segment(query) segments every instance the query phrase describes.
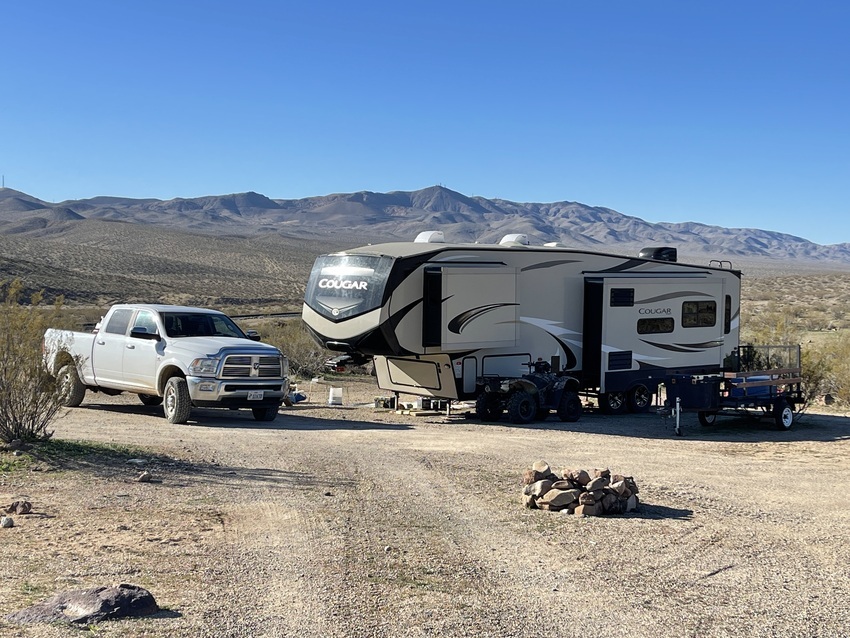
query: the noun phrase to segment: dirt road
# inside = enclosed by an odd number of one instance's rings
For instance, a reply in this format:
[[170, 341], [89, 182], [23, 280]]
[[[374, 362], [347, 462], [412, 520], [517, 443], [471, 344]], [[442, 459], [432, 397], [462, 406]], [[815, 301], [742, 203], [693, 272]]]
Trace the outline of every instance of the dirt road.
[[[482, 424], [457, 418], [404, 416], [365, 405], [377, 392], [365, 381], [348, 381], [343, 406], [326, 406], [327, 389], [314, 387], [310, 402], [285, 409], [274, 423], [255, 423], [247, 412], [196, 411], [190, 425], [168, 425], [158, 408], [143, 407], [135, 397], [92, 396], [56, 424], [56, 438], [142, 447], [101, 462], [82, 453], [58, 468], [36, 459], [29, 470], [0, 475], [0, 503], [27, 497], [36, 511], [0, 534], [4, 576], [0, 584], [0, 614], [5, 615], [63, 589], [127, 582], [149, 588], [164, 611], [153, 618], [100, 624], [98, 636], [549, 636], [668, 637], [691, 636], [844, 636], [850, 632], [850, 514], [846, 489], [850, 482], [850, 421], [844, 417], [808, 415], [789, 432], [774, 431], [769, 424], [729, 420], [707, 429], [688, 416], [681, 439], [655, 414], [614, 418], [588, 413], [576, 424], [562, 424], [554, 417], [533, 427]], [[636, 478], [643, 504], [637, 513], [612, 517], [585, 518], [522, 508], [520, 474], [537, 459], [546, 459], [557, 473], [563, 468], [604, 468]], [[7, 636], [65, 636], [74, 632], [62, 627], [21, 627], [0, 622]], [[150, 484], [132, 480], [143, 465], [155, 476]]]

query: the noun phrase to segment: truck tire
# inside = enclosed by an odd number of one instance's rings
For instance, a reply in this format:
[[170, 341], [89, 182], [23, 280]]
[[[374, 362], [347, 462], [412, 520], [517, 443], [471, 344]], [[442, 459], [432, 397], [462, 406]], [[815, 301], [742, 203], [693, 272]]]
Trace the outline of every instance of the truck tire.
[[66, 364], [59, 369], [57, 376], [57, 387], [59, 394], [61, 406], [70, 407], [77, 407], [83, 402], [86, 391], [86, 386], [81, 382], [75, 364]]
[[157, 395], [143, 394], [139, 394], [138, 396], [142, 404], [146, 406], [156, 406], [160, 405], [163, 401], [163, 397]]
[[191, 411], [191, 401], [186, 380], [182, 377], [171, 377], [166, 383], [163, 400], [163, 404], [165, 416], [168, 422], [178, 424], [183, 424], [188, 421]]
[[573, 422], [578, 421], [582, 413], [582, 404], [579, 396], [576, 392], [567, 390], [563, 393], [557, 409], [557, 413], [560, 420], [564, 422]]
[[537, 413], [537, 407], [536, 402], [529, 392], [522, 390], [518, 390], [511, 395], [507, 407], [509, 416], [512, 423], [521, 424], [531, 423], [534, 420]]
[[476, 416], [482, 421], [500, 421], [503, 411], [501, 404], [501, 400], [498, 394], [490, 392], [484, 392], [477, 397], [475, 407]]
[[278, 414], [279, 406], [252, 408], [253, 417], [257, 421], [269, 422], [275, 420]]
[[599, 406], [602, 413], [610, 415], [616, 415], [624, 413], [627, 408], [627, 402], [625, 393], [621, 392], [612, 392], [608, 393], [599, 394]]
[[627, 396], [628, 406], [628, 410], [633, 413], [644, 413], [648, 412], [652, 404], [653, 396], [648, 387], [643, 384], [638, 384], [630, 389]]
[[776, 403], [774, 410], [774, 418], [777, 429], [784, 430], [789, 430], [794, 422], [794, 413], [793, 406], [788, 402], [784, 400], [781, 400]]

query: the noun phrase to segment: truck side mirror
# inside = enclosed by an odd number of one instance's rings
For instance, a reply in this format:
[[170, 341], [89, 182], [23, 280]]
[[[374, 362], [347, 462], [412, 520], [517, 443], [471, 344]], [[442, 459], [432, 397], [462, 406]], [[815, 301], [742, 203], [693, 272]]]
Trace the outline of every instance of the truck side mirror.
[[141, 326], [133, 327], [130, 333], [130, 337], [133, 338], [153, 340], [159, 341], [161, 339], [160, 335], [155, 332], [149, 332], [147, 328]]
[[259, 342], [261, 340], [261, 336], [258, 331], [251, 329], [245, 331], [245, 333], [248, 339]]

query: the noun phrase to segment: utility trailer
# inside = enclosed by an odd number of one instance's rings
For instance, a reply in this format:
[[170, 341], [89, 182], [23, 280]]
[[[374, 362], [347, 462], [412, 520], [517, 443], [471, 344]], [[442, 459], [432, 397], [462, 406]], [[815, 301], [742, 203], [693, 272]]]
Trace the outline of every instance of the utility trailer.
[[560, 389], [595, 397], [604, 413], [645, 412], [651, 408], [660, 384], [670, 375], [717, 375], [737, 345], [740, 304], [740, 273], [730, 267], [679, 263], [674, 247], [643, 249], [637, 257], [570, 249], [558, 244], [532, 246], [525, 235], [508, 235], [498, 244], [447, 244], [441, 231], [428, 231], [411, 241], [369, 245], [317, 258], [307, 284], [302, 319], [317, 342], [332, 351], [372, 355], [379, 388], [390, 391], [451, 400], [477, 400], [490, 389], [507, 387], [507, 395], [520, 388], [530, 394], [539, 414], [558, 406], [531, 369], [538, 360], [548, 363]]
[[662, 413], [676, 417], [675, 433], [681, 435], [679, 416], [682, 410], [697, 410], [700, 424], [706, 426], [714, 425], [719, 415], [746, 416], [755, 420], [767, 417], [772, 418], [776, 427], [781, 430], [790, 429], [801, 406], [805, 404], [805, 397], [802, 389], [801, 346], [762, 346], [742, 345], [735, 349], [727, 370], [718, 375], [670, 375], [665, 381], [666, 399]]

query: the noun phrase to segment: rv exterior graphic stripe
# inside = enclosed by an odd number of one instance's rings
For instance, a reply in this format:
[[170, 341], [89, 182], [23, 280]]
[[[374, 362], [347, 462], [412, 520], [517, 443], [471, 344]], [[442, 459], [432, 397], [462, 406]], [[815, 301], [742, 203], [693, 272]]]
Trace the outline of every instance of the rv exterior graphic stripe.
[[548, 268], [567, 264], [578, 263], [578, 260], [557, 260], [555, 261], [550, 261], [532, 265], [524, 267], [520, 270], [524, 272], [532, 270]]
[[476, 318], [486, 313], [502, 307], [517, 306], [517, 303], [500, 303], [498, 304], [492, 304], [471, 309], [458, 315], [448, 323], [448, 329], [455, 334], [460, 334], [465, 327], [467, 325]]
[[645, 304], [654, 303], [671, 299], [686, 297], [706, 297], [713, 298], [713, 296], [707, 293], [696, 291], [680, 291], [678, 292], [669, 293], [646, 299], [639, 300], [635, 300], [634, 304]]
[[687, 347], [683, 347], [675, 345], [669, 344], [656, 343], [641, 339], [642, 342], [660, 349], [668, 350], [674, 352], [688, 353], [695, 352], [695, 349]]
[[617, 272], [621, 272], [635, 268], [636, 268], [647, 263], [643, 260], [629, 259], [616, 266], [606, 269], [599, 271], [601, 273]]

